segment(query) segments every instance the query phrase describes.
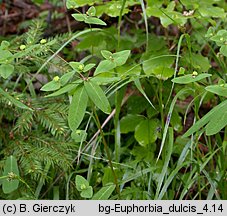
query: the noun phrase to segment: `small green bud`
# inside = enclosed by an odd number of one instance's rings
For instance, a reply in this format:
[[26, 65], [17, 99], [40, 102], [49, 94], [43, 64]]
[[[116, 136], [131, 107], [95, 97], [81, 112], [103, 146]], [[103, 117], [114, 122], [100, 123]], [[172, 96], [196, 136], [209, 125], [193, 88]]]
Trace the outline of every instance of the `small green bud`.
[[81, 190], [85, 190], [87, 188], [85, 184], [83, 184], [80, 186]]
[[192, 76], [197, 76], [198, 74], [198, 72], [194, 71], [193, 70]]
[[41, 39], [40, 42], [40, 44], [44, 44], [48, 41], [45, 39]]
[[27, 46], [23, 44], [21, 45], [20, 46], [20, 50], [24, 50], [26, 47]]
[[52, 79], [56, 82], [59, 81], [60, 77], [59, 79], [59, 76], [56, 76]]
[[84, 67], [83, 63], [82, 65], [81, 63], [78, 67], [79, 70], [82, 71], [83, 71]]

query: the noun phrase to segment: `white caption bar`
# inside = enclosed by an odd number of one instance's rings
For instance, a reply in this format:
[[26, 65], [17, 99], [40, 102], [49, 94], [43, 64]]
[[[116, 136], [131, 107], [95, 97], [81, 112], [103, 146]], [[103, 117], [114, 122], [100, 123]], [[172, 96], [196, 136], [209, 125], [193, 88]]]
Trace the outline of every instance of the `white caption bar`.
[[198, 215], [211, 216], [227, 216], [227, 200], [223, 201], [214, 201], [210, 200], [206, 201], [205, 200], [201, 201], [155, 201], [110, 201], [96, 201], [76, 200], [64, 201], [36, 200], [38, 201], [30, 200], [15, 200], [17, 201], [9, 200], [0, 200], [0, 216], [6, 215], [27, 216], [37, 215], [48, 216], [62, 216], [66, 215], [71, 216], [84, 216], [89, 215], [96, 216], [103, 216], [107, 215], [114, 216], [129, 216], [133, 215], [148, 216], [146, 215], [155, 216], [167, 216], [165, 215], [174, 216], [194, 216]]

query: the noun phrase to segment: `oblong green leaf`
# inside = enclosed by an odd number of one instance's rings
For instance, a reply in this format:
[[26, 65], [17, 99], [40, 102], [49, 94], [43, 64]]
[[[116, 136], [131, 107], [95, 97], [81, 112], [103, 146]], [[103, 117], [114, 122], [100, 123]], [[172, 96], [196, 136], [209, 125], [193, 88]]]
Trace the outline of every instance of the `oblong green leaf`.
[[85, 23], [90, 24], [103, 25], [107, 25], [105, 22], [98, 18], [94, 17], [86, 17], [85, 22]]
[[217, 113], [225, 111], [227, 108], [227, 100], [224, 101], [215, 107], [211, 110], [204, 116], [199, 120], [182, 136], [183, 138], [189, 136], [200, 129], [202, 127], [208, 123], [212, 118], [216, 116]]
[[212, 76], [211, 74], [207, 74], [203, 73], [204, 74], [200, 74], [196, 76], [194, 76], [190, 74], [184, 76], [178, 77], [175, 78], [171, 80], [172, 82], [180, 84], [186, 84], [191, 83], [202, 80], [202, 79]]
[[16, 106], [23, 109], [27, 109], [31, 111], [33, 110], [18, 100], [13, 97], [8, 93], [4, 91], [4, 90], [0, 88], [0, 94], [1, 94], [6, 98], [12, 103]]
[[73, 71], [69, 72], [65, 74], [60, 78], [60, 82], [61, 86], [63, 86], [68, 83], [69, 80], [74, 76], [75, 72], [76, 71]]
[[53, 93], [46, 96], [47, 97], [51, 97], [58, 96], [65, 93], [70, 91], [74, 89], [79, 85], [77, 84], [71, 84], [71, 83], [61, 88], [57, 91]]
[[114, 191], [116, 186], [114, 185], [107, 185], [103, 187], [92, 197], [92, 200], [107, 200], [113, 192]]
[[75, 91], [75, 92], [73, 96], [72, 101], [69, 108], [68, 121], [70, 129], [74, 131], [75, 130], [77, 129], [82, 121], [86, 111], [88, 99], [88, 97], [86, 92], [84, 86], [79, 86]]
[[18, 188], [19, 182], [18, 178], [14, 178], [10, 179], [9, 177], [11, 176], [19, 176], [19, 171], [16, 158], [12, 155], [7, 158], [5, 163], [3, 175], [8, 177], [8, 178], [2, 180], [2, 188], [4, 193], [7, 194], [12, 192]]
[[226, 96], [227, 98], [227, 86], [226, 84], [222, 86], [220, 85], [211, 85], [206, 87], [205, 89], [208, 91], [221, 96]]
[[116, 64], [110, 60], [104, 60], [102, 61], [101, 61], [95, 71], [94, 75], [96, 75], [103, 72], [107, 72], [111, 70], [116, 67]]
[[108, 100], [106, 96], [101, 88], [101, 87], [91, 80], [87, 80], [89, 81], [85, 81], [84, 84], [86, 91], [89, 97], [97, 107], [105, 113], [109, 114], [111, 110], [111, 108]]
[[44, 85], [40, 90], [43, 91], [53, 91], [58, 90], [61, 86], [61, 85], [60, 81], [57, 81], [53, 80], [49, 82]]
[[225, 108], [221, 110], [220, 111], [215, 113], [215, 115], [214, 115], [206, 126], [206, 135], [208, 136], [213, 135], [217, 133], [227, 125], [227, 108]]
[[87, 64], [84, 68], [83, 72], [86, 72], [93, 68], [95, 65], [96, 64], [91, 63], [89, 64]]
[[85, 21], [86, 17], [86, 15], [82, 14], [74, 13], [76, 14], [72, 14], [73, 18], [78, 21], [81, 22], [81, 21]]

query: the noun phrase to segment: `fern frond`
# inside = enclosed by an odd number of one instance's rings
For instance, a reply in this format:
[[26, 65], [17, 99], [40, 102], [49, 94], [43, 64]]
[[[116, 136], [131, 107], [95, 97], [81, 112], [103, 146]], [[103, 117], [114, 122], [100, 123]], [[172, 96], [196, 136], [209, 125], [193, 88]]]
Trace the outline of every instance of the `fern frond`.
[[36, 118], [41, 125], [54, 136], [59, 137], [57, 136], [63, 135], [67, 132], [65, 131], [69, 128], [66, 125], [66, 121], [57, 113], [55, 113], [48, 109], [49, 110], [38, 111], [36, 114]]
[[17, 133], [18, 133], [22, 136], [24, 136], [25, 133], [31, 131], [34, 119], [33, 118], [33, 113], [30, 111], [24, 111], [18, 119], [17, 118], [16, 124], [14, 128], [14, 132]]

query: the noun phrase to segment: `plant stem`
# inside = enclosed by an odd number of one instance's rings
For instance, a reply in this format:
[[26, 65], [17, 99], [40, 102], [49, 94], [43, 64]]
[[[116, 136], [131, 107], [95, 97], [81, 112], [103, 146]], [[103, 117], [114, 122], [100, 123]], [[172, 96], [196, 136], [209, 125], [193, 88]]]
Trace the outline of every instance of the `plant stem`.
[[164, 109], [163, 102], [163, 98], [162, 91], [163, 85], [162, 80], [159, 80], [159, 103], [160, 111], [161, 119], [162, 131], [163, 133], [165, 123], [164, 122], [164, 116], [163, 107]]
[[106, 152], [110, 167], [114, 178], [114, 182], [116, 186], [116, 190], [118, 194], [118, 198], [120, 199], [120, 190], [117, 177], [115, 172], [113, 166], [110, 154], [107, 143], [104, 136], [102, 128], [101, 129], [101, 125], [99, 119], [99, 118], [95, 109], [94, 104], [93, 106], [93, 111], [96, 119], [97, 125], [100, 131], [100, 135], [101, 134], [104, 146], [104, 148]]

